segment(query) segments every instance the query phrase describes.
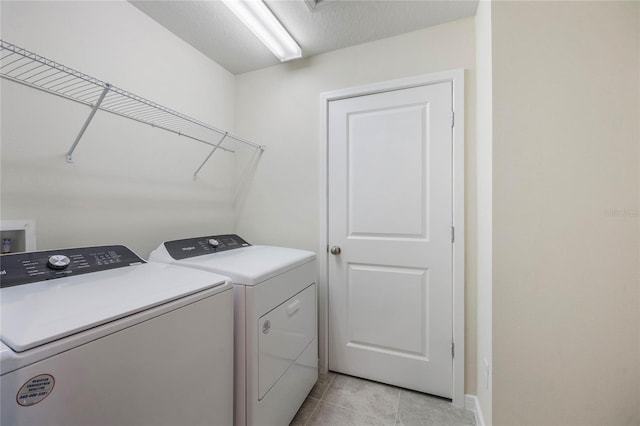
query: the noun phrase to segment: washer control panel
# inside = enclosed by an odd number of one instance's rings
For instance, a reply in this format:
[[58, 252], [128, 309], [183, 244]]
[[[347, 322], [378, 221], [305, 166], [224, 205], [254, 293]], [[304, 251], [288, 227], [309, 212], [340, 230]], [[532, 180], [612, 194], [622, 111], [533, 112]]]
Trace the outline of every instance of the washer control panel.
[[251, 245], [239, 236], [234, 234], [225, 234], [227, 235], [207, 236], [165, 242], [164, 245], [170, 256], [174, 259], [179, 260], [199, 256], [246, 247]]
[[117, 245], [103, 246], [65, 249], [0, 255], [0, 287], [7, 287], [59, 278], [69, 276], [89, 273], [141, 264], [146, 262], [125, 246]]

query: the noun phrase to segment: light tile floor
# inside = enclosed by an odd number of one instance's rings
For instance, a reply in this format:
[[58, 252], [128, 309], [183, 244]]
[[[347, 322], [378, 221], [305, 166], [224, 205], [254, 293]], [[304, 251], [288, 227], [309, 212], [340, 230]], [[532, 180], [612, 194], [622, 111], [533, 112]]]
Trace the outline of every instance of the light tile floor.
[[326, 375], [321, 375], [292, 422], [290, 426], [378, 426], [475, 426], [475, 417], [471, 411], [454, 407], [448, 400], [404, 389], [330, 372]]

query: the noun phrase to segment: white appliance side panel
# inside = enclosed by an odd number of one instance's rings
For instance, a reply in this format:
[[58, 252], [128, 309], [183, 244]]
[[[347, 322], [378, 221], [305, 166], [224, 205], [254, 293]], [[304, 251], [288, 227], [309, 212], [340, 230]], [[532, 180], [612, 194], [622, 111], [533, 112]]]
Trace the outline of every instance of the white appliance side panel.
[[[233, 381], [233, 340], [232, 331], [233, 311], [232, 290], [223, 292], [159, 316], [1, 376], [2, 399], [0, 424], [39, 424], [71, 426], [129, 424], [178, 425], [228, 425], [232, 423], [233, 409], [232, 395]], [[36, 404], [24, 407], [17, 404], [15, 396], [24, 383], [41, 374], [49, 374], [55, 378], [55, 385], [48, 396]]]
[[247, 415], [247, 424], [254, 426], [280, 426], [289, 424], [295, 415], [318, 379], [318, 350], [317, 339], [314, 339], [296, 361], [278, 381], [261, 401], [254, 400], [252, 406]]
[[278, 380], [295, 361], [316, 336], [317, 326], [316, 285], [312, 284], [301, 292], [290, 298], [268, 313], [261, 317], [257, 325], [259, 351], [258, 360], [258, 376], [259, 390], [258, 399], [262, 399]]
[[234, 347], [235, 351], [234, 366], [234, 424], [237, 426], [242, 426], [246, 425], [246, 351], [247, 346], [246, 339], [246, 308], [245, 304], [246, 298], [246, 288], [243, 286], [233, 286], [234, 302]]
[[313, 283], [317, 283], [317, 263], [315, 259], [286, 273], [279, 275], [252, 287], [253, 294], [255, 294], [253, 309], [256, 315], [256, 321], [260, 317], [273, 309], [284, 301], [301, 291]]
[[247, 286], [245, 306], [247, 314], [246, 335], [245, 339], [246, 343], [246, 426], [288, 425], [317, 380], [317, 338], [312, 341], [294, 365], [290, 367], [261, 401], [258, 400], [258, 321], [261, 316], [317, 281], [317, 268], [315, 260], [255, 286]]

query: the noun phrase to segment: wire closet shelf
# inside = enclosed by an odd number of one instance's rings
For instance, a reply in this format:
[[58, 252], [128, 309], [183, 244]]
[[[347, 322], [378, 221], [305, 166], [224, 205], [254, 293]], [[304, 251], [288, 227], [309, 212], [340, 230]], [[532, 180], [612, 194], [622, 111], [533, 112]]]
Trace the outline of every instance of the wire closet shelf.
[[0, 39], [0, 76], [5, 79], [37, 89], [90, 107], [91, 111], [75, 140], [67, 153], [67, 161], [72, 163], [74, 151], [97, 110], [104, 111], [167, 131], [212, 146], [212, 150], [194, 174], [194, 178], [217, 149], [234, 152], [224, 144], [228, 141], [233, 140], [263, 151], [265, 147], [153, 102], [129, 92], [60, 64]]

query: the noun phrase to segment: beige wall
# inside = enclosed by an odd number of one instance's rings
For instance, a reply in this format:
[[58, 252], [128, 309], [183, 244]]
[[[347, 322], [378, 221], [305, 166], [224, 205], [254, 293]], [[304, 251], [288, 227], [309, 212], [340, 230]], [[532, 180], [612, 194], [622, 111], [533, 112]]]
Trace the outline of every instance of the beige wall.
[[[75, 164], [66, 164], [64, 157], [89, 112], [89, 108], [3, 79], [1, 85], [2, 126], [1, 133], [1, 219], [35, 219], [38, 249], [48, 249], [68, 246], [125, 243], [144, 256], [163, 240], [203, 234], [228, 232], [233, 226], [233, 155], [221, 152], [216, 154], [196, 182], [191, 176], [210, 150], [208, 146], [99, 111], [75, 151]], [[233, 131], [235, 77], [170, 33], [126, 1], [94, 2], [4, 2], [0, 5], [2, 39], [214, 125]]]
[[318, 56], [237, 76], [236, 118], [239, 133], [263, 142], [269, 146], [256, 167], [250, 187], [238, 201], [237, 232], [253, 242], [283, 245], [318, 251], [319, 215], [319, 142], [320, 94], [328, 91], [376, 82], [457, 68], [466, 68], [466, 106], [466, 248], [466, 393], [475, 393], [476, 382], [475, 353], [475, 270], [475, 237], [475, 130], [474, 19], [469, 18], [420, 31], [336, 51]]
[[477, 395], [483, 422], [488, 425], [492, 424], [492, 267], [493, 263], [492, 258], [492, 151], [493, 110], [492, 99], [492, 50], [491, 1], [481, 1], [478, 6], [475, 20], [476, 34], [476, 110], [477, 117], [476, 134], [477, 156], [477, 306]]
[[638, 400], [640, 373], [638, 340], [639, 330], [639, 146], [639, 2], [494, 2], [492, 11], [493, 43], [493, 421], [494, 425], [640, 424]]

